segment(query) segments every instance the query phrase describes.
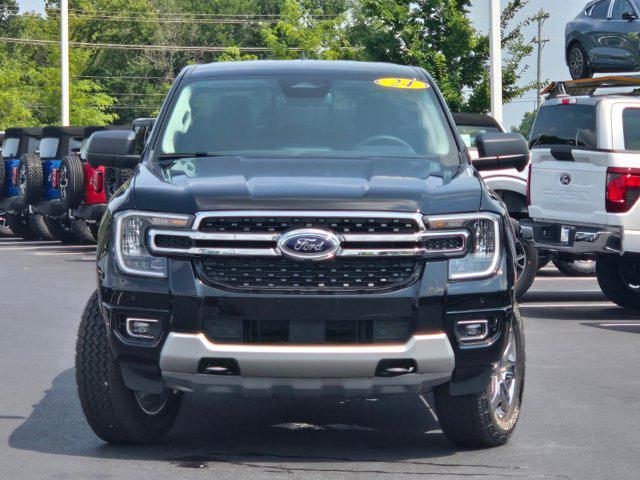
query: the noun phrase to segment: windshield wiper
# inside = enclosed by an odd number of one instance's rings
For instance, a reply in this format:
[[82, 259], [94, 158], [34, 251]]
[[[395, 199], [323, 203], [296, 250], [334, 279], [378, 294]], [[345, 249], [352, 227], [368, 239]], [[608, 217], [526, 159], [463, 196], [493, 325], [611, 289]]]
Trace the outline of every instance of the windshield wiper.
[[220, 157], [227, 156], [227, 154], [216, 152], [198, 152], [196, 153], [180, 153], [160, 154], [158, 158], [160, 160], [168, 160], [184, 158], [189, 158], [212, 157]]

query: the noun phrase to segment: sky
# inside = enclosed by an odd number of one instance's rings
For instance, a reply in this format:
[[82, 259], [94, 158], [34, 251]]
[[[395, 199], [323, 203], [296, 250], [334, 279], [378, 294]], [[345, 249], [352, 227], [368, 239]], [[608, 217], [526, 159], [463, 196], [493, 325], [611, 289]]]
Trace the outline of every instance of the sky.
[[[541, 7], [551, 15], [544, 27], [543, 36], [550, 40], [543, 53], [543, 79], [554, 80], [567, 79], [569, 75], [564, 58], [564, 31], [566, 23], [575, 17], [586, 4], [588, 0], [529, 0], [529, 4], [522, 13], [521, 19], [536, 13]], [[525, 112], [533, 110], [535, 101], [535, 92], [528, 92], [524, 97], [504, 106], [504, 125], [508, 128], [514, 125], [518, 125]], [[489, 0], [472, 0], [471, 18], [477, 29], [484, 32], [488, 31], [489, 7]], [[18, 0], [22, 9], [42, 11], [44, 7], [44, 0]], [[527, 59], [527, 64], [531, 66], [523, 78], [523, 83], [534, 80], [536, 75], [535, 67], [536, 63], [535, 51], [533, 56]], [[537, 32], [534, 24], [524, 31], [526, 40], [533, 39]], [[504, 7], [508, 0], [500, 0]]]

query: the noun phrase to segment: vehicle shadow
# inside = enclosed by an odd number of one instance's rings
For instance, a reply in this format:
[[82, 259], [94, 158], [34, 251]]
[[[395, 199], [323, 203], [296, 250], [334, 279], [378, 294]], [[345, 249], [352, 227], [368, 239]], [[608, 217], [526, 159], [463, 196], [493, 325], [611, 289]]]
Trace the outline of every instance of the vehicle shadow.
[[553, 321], [569, 320], [594, 321], [615, 321], [636, 320], [640, 319], [640, 310], [629, 310], [614, 306], [608, 307], [598, 307], [590, 306], [586, 302], [583, 308], [559, 308], [553, 309], [551, 306], [549, 309], [543, 308], [528, 308], [526, 302], [520, 305], [521, 312], [527, 318], [549, 319], [549, 310], [553, 310]]
[[[77, 396], [74, 369], [68, 369], [56, 377], [29, 417], [10, 434], [9, 444], [12, 448], [57, 455], [67, 455], [109, 459], [162, 460], [183, 468], [203, 468], [209, 463], [236, 463], [249, 464], [259, 462], [366, 462], [380, 464], [375, 470], [385, 470], [384, 463], [401, 461], [428, 466], [456, 467], [443, 459], [456, 452], [444, 437], [431, 410], [419, 396], [405, 396], [377, 400], [327, 401], [295, 401], [186, 395], [180, 415], [173, 430], [161, 443], [150, 446], [115, 446], [104, 443], [96, 437], [85, 422]], [[486, 468], [506, 468], [502, 466]]]

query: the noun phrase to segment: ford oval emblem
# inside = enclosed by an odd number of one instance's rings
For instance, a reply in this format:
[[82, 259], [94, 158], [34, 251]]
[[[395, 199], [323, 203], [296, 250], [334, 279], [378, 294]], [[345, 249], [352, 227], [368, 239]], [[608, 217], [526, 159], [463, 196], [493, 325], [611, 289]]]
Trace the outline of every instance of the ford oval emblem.
[[301, 229], [291, 231], [282, 235], [278, 241], [277, 246], [279, 252], [284, 256], [297, 260], [325, 260], [333, 258], [337, 253], [340, 248], [340, 238], [335, 234], [328, 231], [317, 229]]
[[571, 175], [567, 173], [563, 173], [560, 177], [560, 183], [563, 185], [568, 185], [571, 183], [572, 179]]

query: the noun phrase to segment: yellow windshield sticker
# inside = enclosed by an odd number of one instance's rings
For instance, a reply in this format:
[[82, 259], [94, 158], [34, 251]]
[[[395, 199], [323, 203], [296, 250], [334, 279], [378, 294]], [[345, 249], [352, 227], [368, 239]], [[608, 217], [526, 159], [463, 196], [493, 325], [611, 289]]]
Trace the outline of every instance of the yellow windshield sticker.
[[377, 85], [388, 88], [407, 89], [427, 89], [429, 85], [424, 82], [415, 79], [401, 78], [389, 77], [391, 78], [384, 78], [376, 79], [375, 82]]

